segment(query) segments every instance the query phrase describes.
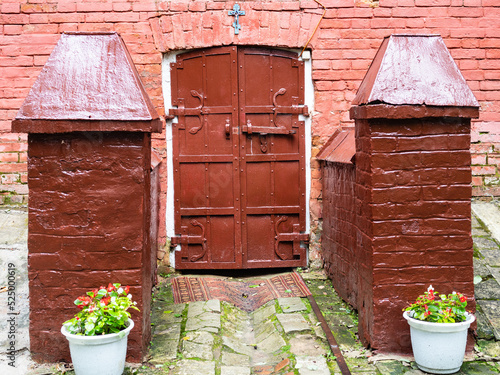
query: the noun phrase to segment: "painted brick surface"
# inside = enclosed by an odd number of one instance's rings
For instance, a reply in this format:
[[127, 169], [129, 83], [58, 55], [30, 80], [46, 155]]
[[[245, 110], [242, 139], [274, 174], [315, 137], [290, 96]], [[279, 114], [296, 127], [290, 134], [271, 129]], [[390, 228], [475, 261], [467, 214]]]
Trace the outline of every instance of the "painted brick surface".
[[[356, 120], [357, 151], [356, 156], [356, 181], [355, 185], [356, 207], [357, 268], [358, 306], [364, 305], [366, 309], [360, 309], [359, 336], [365, 344], [385, 352], [411, 352], [408, 324], [401, 317], [401, 309], [427, 288], [429, 284], [446, 294], [458, 289], [469, 296], [473, 296], [472, 240], [470, 230], [470, 220], [471, 172], [468, 142], [470, 138], [470, 119], [459, 119], [428, 118], [424, 119], [385, 120], [381, 119]], [[443, 142], [450, 137], [458, 142]]]
[[[129, 49], [148, 93], [160, 115], [164, 114], [161, 77], [162, 53], [174, 50], [233, 44], [275, 46], [302, 49], [314, 31], [323, 11], [315, 1], [284, 0], [280, 1], [245, 1], [240, 3], [247, 15], [240, 17], [241, 33], [235, 37], [232, 26], [233, 18], [226, 15], [235, 2], [178, 0], [174, 1], [137, 0], [133, 2], [92, 0], [83, 2], [74, 0], [58, 1], [47, 0], [34, 2], [10, 0], [0, 5], [0, 65], [2, 72], [0, 80], [0, 153], [19, 153], [18, 159], [9, 154], [0, 161], [0, 196], [3, 202], [27, 202], [25, 136], [10, 133], [10, 123], [63, 31], [116, 31], [120, 33]], [[500, 174], [497, 161], [500, 157], [499, 125], [500, 121], [500, 33], [497, 26], [500, 19], [500, 8], [497, 1], [401, 0], [361, 1], [347, 0], [323, 1], [327, 8], [324, 18], [309, 45], [312, 51], [315, 108], [311, 109], [313, 120], [312, 137], [313, 141], [312, 174], [311, 217], [312, 234], [321, 231], [321, 196], [319, 166], [314, 157], [314, 150], [322, 145], [335, 129], [350, 122], [348, 112], [351, 101], [383, 37], [393, 33], [440, 33], [481, 106], [480, 119], [472, 123], [472, 148], [474, 171], [474, 195], [500, 195]], [[166, 169], [161, 168], [160, 214], [165, 211], [166, 198]], [[153, 145], [162, 157], [166, 158], [165, 133], [154, 135]], [[160, 245], [166, 242], [165, 215], [161, 215], [158, 237]], [[318, 245], [313, 234], [310, 258], [318, 263], [321, 259]]]
[[[152, 286], [149, 235], [150, 228], [149, 217], [150, 204], [149, 197], [150, 137], [141, 133], [66, 133], [54, 135], [40, 134], [29, 134], [28, 178], [30, 186], [28, 247], [29, 245], [30, 329], [31, 354], [35, 360], [52, 362], [70, 359], [67, 341], [60, 332], [62, 322], [72, 317], [77, 311], [73, 304], [74, 299], [91, 289], [114, 281], [129, 286], [141, 312], [132, 311], [136, 327], [129, 335], [128, 358], [132, 361], [141, 361], [150, 339], [150, 327], [149, 314]], [[145, 216], [145, 221], [136, 219]]]
[[355, 222], [355, 197], [354, 193], [355, 181], [355, 165], [325, 162], [323, 169], [323, 221], [322, 244], [324, 267], [336, 290], [343, 299], [357, 309], [358, 297], [358, 270]]

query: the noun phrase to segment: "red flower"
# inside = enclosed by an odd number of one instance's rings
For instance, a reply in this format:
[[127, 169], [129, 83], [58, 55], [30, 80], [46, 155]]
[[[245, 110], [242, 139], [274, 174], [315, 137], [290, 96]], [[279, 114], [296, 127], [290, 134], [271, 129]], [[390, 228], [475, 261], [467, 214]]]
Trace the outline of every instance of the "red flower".
[[81, 306], [86, 306], [90, 304], [91, 298], [88, 296], [81, 296], [77, 298], [79, 299], [78, 300], [82, 302]]
[[96, 297], [98, 293], [98, 289], [94, 289], [92, 292], [94, 297]]
[[107, 288], [107, 291], [110, 292], [115, 290], [115, 288], [110, 282]]
[[105, 297], [101, 299], [101, 302], [105, 304], [103, 305], [108, 305], [109, 302], [111, 298], [108, 296], [109, 297]]
[[124, 288], [124, 292], [127, 296], [129, 294], [129, 290], [130, 290], [129, 286], [127, 286]]
[[467, 298], [463, 295], [461, 295], [460, 298], [460, 302], [462, 302], [463, 303], [467, 301]]

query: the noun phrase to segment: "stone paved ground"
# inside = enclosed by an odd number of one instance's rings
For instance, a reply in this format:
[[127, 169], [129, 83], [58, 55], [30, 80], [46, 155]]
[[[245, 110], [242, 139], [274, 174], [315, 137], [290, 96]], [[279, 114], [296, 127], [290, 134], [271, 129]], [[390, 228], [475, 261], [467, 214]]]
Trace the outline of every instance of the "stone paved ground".
[[[270, 302], [255, 312], [246, 313], [225, 302], [213, 301], [174, 305], [169, 279], [168, 270], [164, 270], [162, 282], [155, 290], [152, 315], [154, 336], [148, 361], [141, 365], [130, 364], [124, 374], [204, 375], [277, 374], [313, 375], [318, 374], [341, 374], [334, 358], [330, 353], [322, 332], [306, 299], [286, 299]], [[481, 206], [482, 202], [474, 202], [472, 223], [474, 240], [475, 256], [476, 290], [476, 298], [478, 302], [478, 337], [475, 355], [467, 360], [458, 374], [500, 374], [500, 343], [498, 334], [500, 327], [498, 303], [499, 299], [500, 243], [486, 224], [492, 221], [492, 211], [500, 219], [500, 209], [492, 210]], [[423, 374], [409, 358], [375, 355], [362, 347], [357, 338], [357, 315], [339, 299], [328, 280], [320, 272], [301, 272], [322, 311], [342, 351], [352, 374], [405, 375]], [[16, 373], [33, 375], [52, 374], [73, 374], [69, 367], [62, 364], [34, 365], [30, 371]], [[17, 259], [21, 268], [25, 263], [25, 254]], [[14, 246], [14, 252], [22, 248]]]

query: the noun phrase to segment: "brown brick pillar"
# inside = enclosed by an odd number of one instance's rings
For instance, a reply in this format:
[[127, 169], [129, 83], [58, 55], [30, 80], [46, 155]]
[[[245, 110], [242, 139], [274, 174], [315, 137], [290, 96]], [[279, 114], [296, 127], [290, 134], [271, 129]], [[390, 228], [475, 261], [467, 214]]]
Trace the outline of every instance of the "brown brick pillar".
[[438, 292], [449, 293], [455, 290], [462, 292], [472, 299], [474, 295], [470, 211], [471, 187], [470, 146], [470, 118], [478, 116], [478, 105], [439, 36], [392, 36], [384, 41], [361, 86], [350, 113], [356, 124], [356, 180], [355, 184], [358, 267], [358, 289], [359, 333], [363, 342], [380, 351], [405, 353], [411, 351], [409, 329], [402, 315], [402, 309], [432, 284]]
[[150, 309], [152, 282], [152, 261], [150, 232], [151, 222], [151, 132], [161, 130], [161, 124], [146, 94], [121, 38], [115, 33], [101, 34], [63, 34], [12, 124], [13, 132], [28, 132], [28, 183], [29, 189], [28, 258], [30, 297], [30, 346], [32, 357], [37, 361], [50, 362], [70, 359], [68, 343], [60, 332], [61, 324], [78, 312], [72, 302], [80, 295], [93, 288], [115, 282], [130, 286], [131, 292], [141, 311], [131, 313], [135, 326], [129, 337], [128, 361], [141, 361], [150, 339]]

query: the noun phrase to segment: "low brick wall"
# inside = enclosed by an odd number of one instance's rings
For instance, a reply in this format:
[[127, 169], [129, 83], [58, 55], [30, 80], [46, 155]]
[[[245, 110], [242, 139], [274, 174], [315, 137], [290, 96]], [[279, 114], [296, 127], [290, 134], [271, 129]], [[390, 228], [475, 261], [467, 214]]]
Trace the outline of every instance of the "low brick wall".
[[150, 202], [149, 172], [150, 168], [150, 135], [142, 133], [85, 133], [42, 134], [29, 134], [28, 178], [30, 187], [28, 244], [29, 248], [30, 328], [31, 353], [34, 360], [45, 362], [70, 361], [68, 343], [60, 331], [63, 321], [70, 318], [78, 311], [72, 302], [90, 289], [112, 282], [119, 282], [129, 286], [141, 312], [132, 311], [135, 326], [129, 337], [129, 360], [141, 361], [150, 340], [150, 316], [149, 312], [151, 299], [151, 269], [149, 235], [149, 220], [137, 220], [142, 217], [149, 218]]
[[401, 317], [401, 309], [420, 294], [431, 284], [438, 290], [448, 294], [457, 289], [468, 296], [474, 296], [473, 284], [472, 245], [470, 215], [471, 179], [469, 146], [470, 138], [470, 119], [429, 118], [425, 119], [385, 120], [380, 119], [356, 120], [356, 198], [359, 279], [358, 290], [358, 306], [364, 306], [360, 314], [359, 330], [362, 341], [374, 348], [390, 352], [411, 351], [408, 325]]
[[355, 308], [357, 308], [357, 299], [358, 289], [357, 285], [358, 271], [355, 223], [355, 166], [351, 164], [336, 163], [325, 161], [323, 167], [323, 223], [322, 242], [324, 267], [336, 290], [342, 298]]

